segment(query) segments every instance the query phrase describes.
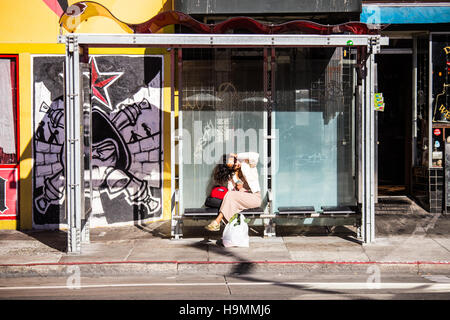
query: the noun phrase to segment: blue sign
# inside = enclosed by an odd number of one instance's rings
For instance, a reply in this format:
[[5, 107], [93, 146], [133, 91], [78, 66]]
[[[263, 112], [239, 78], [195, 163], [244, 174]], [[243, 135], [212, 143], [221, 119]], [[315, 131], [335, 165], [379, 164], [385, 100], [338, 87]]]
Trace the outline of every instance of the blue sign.
[[431, 6], [405, 6], [363, 5], [360, 17], [360, 22], [371, 24], [414, 24], [437, 23], [450, 23], [450, 6], [441, 5]]

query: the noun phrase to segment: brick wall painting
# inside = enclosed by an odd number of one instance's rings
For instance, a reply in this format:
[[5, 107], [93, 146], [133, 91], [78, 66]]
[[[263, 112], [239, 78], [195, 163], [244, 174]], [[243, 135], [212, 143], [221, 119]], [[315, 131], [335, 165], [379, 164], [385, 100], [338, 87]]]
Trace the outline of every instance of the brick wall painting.
[[[92, 183], [93, 184], [91, 226], [134, 223], [138, 221], [143, 222], [161, 218], [162, 188], [162, 86], [163, 56], [92, 56], [89, 62], [91, 70], [92, 140]], [[33, 56], [34, 126], [33, 153], [34, 157], [33, 180], [33, 227], [53, 228], [67, 223], [64, 211], [64, 147], [63, 56]]]

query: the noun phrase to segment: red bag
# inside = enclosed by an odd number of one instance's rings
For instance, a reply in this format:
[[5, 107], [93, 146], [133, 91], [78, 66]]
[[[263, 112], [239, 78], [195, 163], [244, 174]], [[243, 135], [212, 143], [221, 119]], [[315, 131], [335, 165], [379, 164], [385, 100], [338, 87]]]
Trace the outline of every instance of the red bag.
[[207, 207], [216, 208], [220, 208], [222, 202], [225, 195], [228, 191], [229, 190], [225, 187], [221, 186], [215, 186], [211, 191], [210, 196], [206, 198], [205, 205]]
[[223, 200], [223, 199], [225, 195], [228, 191], [229, 190], [225, 187], [221, 186], [217, 186], [212, 189], [210, 196], [214, 198], [217, 198]]

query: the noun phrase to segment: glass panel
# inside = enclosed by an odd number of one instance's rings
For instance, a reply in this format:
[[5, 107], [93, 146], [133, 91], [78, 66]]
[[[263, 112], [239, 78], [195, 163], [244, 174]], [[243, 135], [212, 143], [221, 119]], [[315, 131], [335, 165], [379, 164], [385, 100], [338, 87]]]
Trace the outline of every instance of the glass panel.
[[443, 130], [435, 130], [441, 127], [441, 124], [446, 124], [447, 126], [450, 122], [450, 105], [449, 107], [450, 96], [450, 34], [432, 34], [432, 101], [433, 116], [432, 120], [433, 124], [432, 145], [432, 161], [431, 166], [434, 167], [442, 168], [443, 164], [444, 143], [442, 134], [439, 133]]
[[82, 169], [84, 173], [82, 192], [84, 195], [83, 202], [84, 200], [84, 210], [82, 213], [82, 219], [86, 219], [92, 211], [92, 198], [93, 194], [92, 185], [92, 119], [91, 96], [91, 66], [87, 63], [80, 63], [81, 94], [82, 120], [81, 118], [82, 128], [82, 139], [83, 143], [82, 147], [83, 151], [82, 162]]
[[428, 167], [428, 127], [429, 99], [428, 95], [429, 91], [429, 37], [417, 38], [417, 114], [417, 157], [415, 160], [417, 166], [423, 166]]
[[275, 173], [273, 179], [274, 209], [284, 206], [314, 206], [316, 211], [320, 211], [322, 206], [356, 205], [355, 185], [354, 90], [356, 85], [354, 76], [355, 54], [345, 48], [298, 48], [277, 50], [276, 59], [275, 99], [276, 105], [273, 119], [278, 138], [275, 145]]
[[0, 115], [1, 113], [0, 122], [0, 164], [12, 164], [17, 162], [16, 151], [16, 140], [15, 101], [15, 79], [14, 64], [11, 59], [0, 59]]
[[222, 156], [231, 152], [235, 153], [252, 151], [260, 154], [258, 168], [261, 189], [264, 185], [262, 171], [263, 156], [262, 152], [263, 134], [263, 113], [266, 100], [264, 96], [263, 77], [263, 49], [254, 50], [234, 49], [191, 49], [183, 51], [183, 90], [182, 113], [183, 141], [183, 199], [185, 208], [198, 208], [202, 207], [213, 186], [217, 184], [212, 177], [215, 166], [222, 161]]

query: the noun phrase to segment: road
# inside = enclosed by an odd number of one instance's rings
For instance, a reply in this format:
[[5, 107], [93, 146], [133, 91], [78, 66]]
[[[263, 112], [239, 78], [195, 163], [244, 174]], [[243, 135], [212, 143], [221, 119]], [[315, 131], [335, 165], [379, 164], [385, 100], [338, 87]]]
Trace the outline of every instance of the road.
[[23, 299], [28, 300], [40, 299], [51, 300], [185, 300], [265, 300], [300, 300], [371, 299], [382, 300], [411, 299], [441, 299], [450, 300], [450, 275], [434, 274], [421, 275], [401, 274], [384, 274], [376, 278], [371, 278], [366, 274], [349, 274], [329, 275], [309, 273], [299, 274], [257, 274], [228, 276], [212, 275], [153, 275], [106, 277], [100, 276], [82, 276], [75, 273], [67, 277], [28, 277], [0, 278], [0, 299], [5, 300]]

